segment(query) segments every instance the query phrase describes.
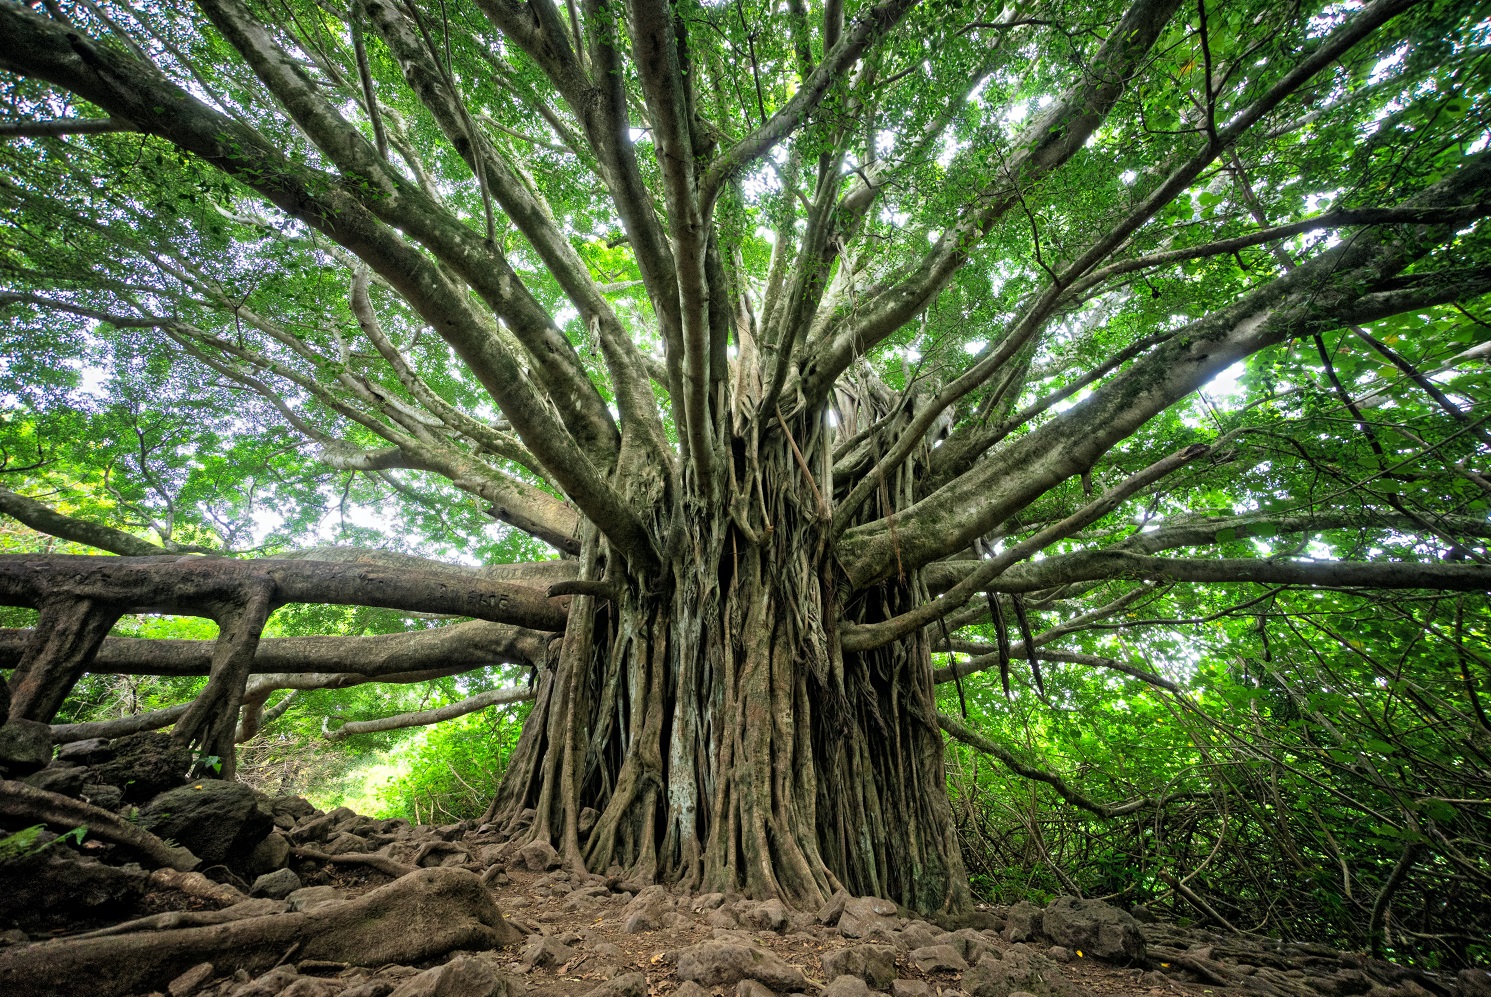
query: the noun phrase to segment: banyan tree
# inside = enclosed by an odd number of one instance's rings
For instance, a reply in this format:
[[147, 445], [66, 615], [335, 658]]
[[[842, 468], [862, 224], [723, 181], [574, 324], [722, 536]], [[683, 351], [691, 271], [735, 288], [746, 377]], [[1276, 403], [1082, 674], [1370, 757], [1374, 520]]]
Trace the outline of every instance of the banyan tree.
[[[1491, 287], [1484, 11], [1463, 2], [1282, 3], [1275, 0], [976, 2], [748, 0], [0, 0], [0, 187], [7, 407], [57, 344], [87, 340], [146, 392], [199, 384], [199, 398], [330, 474], [378, 488], [383, 502], [479, 509], [529, 553], [517, 564], [445, 563], [385, 549], [262, 550], [207, 527], [180, 539], [176, 504], [155, 520], [59, 507], [32, 485], [25, 454], [7, 453], [0, 510], [37, 531], [107, 553], [0, 556], [0, 602], [36, 609], [35, 627], [0, 634], [9, 718], [50, 723], [84, 671], [209, 676], [202, 694], [159, 721], [231, 778], [236, 737], [259, 724], [270, 690], [449, 675], [503, 661], [532, 667], [532, 683], [470, 707], [531, 695], [534, 706], [485, 818], [556, 847], [566, 867], [815, 905], [841, 887], [927, 911], [961, 907], [969, 894], [943, 773], [944, 734], [979, 741], [957, 713], [961, 679], [982, 668], [1041, 684], [1042, 668], [1138, 668], [1059, 645], [1165, 586], [1244, 585], [1486, 592], [1487, 429], [1473, 402], [1435, 379], [1465, 359], [1421, 356], [1401, 323], [1465, 322]], [[1296, 407], [1308, 403], [1377, 469], [1328, 479], [1314, 500], [1281, 511], [1217, 506], [1215, 484], [1301, 458], [1289, 442]], [[333, 603], [465, 619], [400, 634], [260, 639], [268, 615], [289, 603]], [[1271, 402], [1223, 424], [1197, 394], [1226, 372], [1280, 381]], [[109, 637], [121, 615], [155, 612], [216, 619], [214, 642]], [[1426, 411], [1415, 442], [1380, 428], [1360, 359]], [[1321, 544], [1344, 531], [1384, 543]]]

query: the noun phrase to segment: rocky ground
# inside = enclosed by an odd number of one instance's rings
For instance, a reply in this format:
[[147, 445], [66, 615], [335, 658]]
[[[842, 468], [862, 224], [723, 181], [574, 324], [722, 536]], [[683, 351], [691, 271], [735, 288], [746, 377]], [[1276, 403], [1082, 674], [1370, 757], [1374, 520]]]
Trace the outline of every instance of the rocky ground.
[[[1078, 997], [1085, 994], [1310, 997], [1491, 997], [1491, 975], [1479, 970], [1435, 976], [1319, 946], [1282, 943], [1254, 935], [1187, 929], [1096, 901], [1060, 898], [1042, 909], [1025, 903], [928, 921], [879, 898], [836, 896], [821, 910], [804, 912], [715, 894], [691, 895], [599, 875], [575, 875], [560, 869], [553, 848], [484, 825], [419, 826], [371, 819], [341, 808], [324, 814], [297, 797], [264, 798], [242, 784], [179, 779], [188, 762], [161, 734], [68, 745], [50, 762], [36, 749], [29, 764], [1, 745], [0, 846], [0, 994], [93, 997], [489, 997], [534, 994], [597, 997], [818, 994], [828, 997]], [[55, 833], [81, 813], [103, 829], [79, 841]], [[97, 811], [126, 818], [111, 832]], [[130, 839], [131, 828], [143, 828], [155, 843]]]

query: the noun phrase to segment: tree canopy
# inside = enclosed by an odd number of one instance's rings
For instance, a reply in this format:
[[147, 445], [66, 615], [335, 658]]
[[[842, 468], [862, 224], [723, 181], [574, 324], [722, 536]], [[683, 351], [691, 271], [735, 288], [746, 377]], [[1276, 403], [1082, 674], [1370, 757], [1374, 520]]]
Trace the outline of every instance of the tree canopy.
[[[0, 0], [0, 514], [3, 597], [16, 606], [0, 645], [17, 710], [48, 722], [102, 720], [98, 686], [73, 685], [85, 662], [96, 672], [165, 675], [162, 708], [202, 691], [177, 731], [217, 755], [257, 730], [274, 689], [316, 689], [270, 716], [311, 736], [337, 696], [373, 712], [537, 699], [489, 817], [556, 839], [567, 862], [808, 899], [841, 883], [925, 908], [960, 904], [965, 859], [977, 890], [1005, 889], [1031, 862], [1051, 888], [1193, 897], [1210, 876], [1254, 897], [1207, 916], [1241, 919], [1252, 902], [1319, 929], [1464, 959], [1470, 934], [1447, 925], [1490, 884], [1489, 500], [1491, 7], [1451, 0], [972, 3], [640, 0], [201, 0], [194, 4]], [[854, 855], [855, 828], [883, 829], [905, 812], [914, 858]], [[62, 651], [46, 607], [64, 599], [95, 614]], [[256, 611], [202, 594], [231, 577], [265, 592]], [[99, 551], [143, 559], [126, 568], [32, 556]], [[1265, 853], [1295, 871], [1243, 888]], [[1394, 937], [1390, 909], [1400, 889], [1419, 907]], [[45, 654], [75, 670], [39, 692]], [[218, 619], [212, 626], [135, 615], [160, 609]], [[951, 802], [942, 795], [944, 731], [952, 751]], [[389, 679], [436, 697], [362, 688]]]

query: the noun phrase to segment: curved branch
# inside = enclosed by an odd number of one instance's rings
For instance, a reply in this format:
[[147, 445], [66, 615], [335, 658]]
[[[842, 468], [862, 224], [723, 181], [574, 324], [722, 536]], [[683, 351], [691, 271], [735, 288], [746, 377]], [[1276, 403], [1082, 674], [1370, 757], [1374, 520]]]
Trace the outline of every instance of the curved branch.
[[328, 740], [341, 740], [354, 735], [430, 725], [452, 719], [496, 705], [533, 700], [536, 691], [529, 686], [488, 691], [458, 702], [434, 709], [412, 712], [366, 721], [352, 721], [322, 735]]
[[118, 529], [61, 514], [42, 503], [4, 488], [0, 488], [0, 513], [6, 514], [38, 532], [120, 555], [148, 556], [166, 553], [164, 548]]
[[997, 759], [1014, 773], [1024, 778], [1048, 784], [1069, 804], [1104, 818], [1118, 817], [1151, 807], [1162, 805], [1172, 796], [1157, 801], [1142, 797], [1120, 804], [1110, 806], [1096, 802], [1069, 786], [1060, 775], [1024, 762], [1012, 752], [976, 732], [957, 719], [942, 713], [937, 713], [937, 724], [953, 738]]

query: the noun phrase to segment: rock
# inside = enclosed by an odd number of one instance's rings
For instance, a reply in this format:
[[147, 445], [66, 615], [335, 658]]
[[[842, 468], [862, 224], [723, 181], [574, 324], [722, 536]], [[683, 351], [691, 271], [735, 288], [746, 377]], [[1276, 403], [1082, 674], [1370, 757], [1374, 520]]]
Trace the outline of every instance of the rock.
[[273, 826], [273, 814], [260, 804], [259, 796], [245, 784], [204, 779], [158, 795], [143, 808], [140, 815], [141, 824], [157, 836], [170, 839], [189, 849], [206, 863], [239, 862], [247, 859], [257, 844], [267, 836]]
[[1070, 963], [1074, 958], [1072, 950], [1060, 945], [1052, 945], [1045, 951], [1045, 956], [1055, 962], [1064, 963]]
[[1008, 915], [1007, 937], [1013, 942], [1027, 942], [1039, 940], [1043, 932], [1043, 911], [1027, 901], [1020, 901], [1012, 906]]
[[102, 809], [113, 811], [118, 809], [123, 803], [123, 792], [117, 787], [108, 785], [92, 783], [85, 783], [82, 787], [79, 795], [84, 801]]
[[934, 997], [934, 992], [931, 986], [924, 981], [896, 979], [891, 986], [891, 997]]
[[190, 968], [172, 980], [167, 986], [166, 991], [170, 997], [191, 997], [199, 991], [217, 974], [212, 962], [202, 962]]
[[583, 836], [588, 835], [595, 825], [601, 815], [599, 811], [591, 807], [585, 807], [579, 812], [578, 819], [577, 828], [579, 835]]
[[709, 992], [705, 988], [694, 982], [690, 981], [684, 981], [674, 993], [673, 997], [710, 997]]
[[624, 918], [622, 931], [627, 934], [636, 934], [657, 931], [662, 927], [656, 912], [648, 909], [634, 910]]
[[693, 981], [707, 987], [734, 984], [743, 979], [754, 979], [773, 989], [782, 991], [801, 990], [806, 986], [806, 979], [800, 971], [761, 947], [733, 940], [711, 940], [683, 949], [678, 955], [677, 974], [680, 980]]
[[895, 979], [896, 949], [886, 946], [861, 944], [848, 946], [824, 953], [821, 960], [825, 978], [830, 979], [846, 975], [861, 979], [875, 989], [883, 989]]
[[951, 945], [943, 944], [914, 949], [909, 955], [912, 960], [923, 973], [959, 973], [969, 969], [968, 964], [958, 949]]
[[1142, 904], [1135, 904], [1130, 910], [1130, 916], [1137, 922], [1141, 924], [1153, 924], [1158, 923], [1158, 918], [1148, 907]]
[[953, 946], [970, 966], [975, 964], [988, 953], [993, 953], [995, 958], [998, 958], [998, 949], [989, 939], [977, 931], [969, 928], [963, 928], [955, 932], [945, 933], [934, 939], [930, 944], [940, 945], [945, 944]]
[[545, 967], [557, 967], [569, 963], [576, 955], [575, 950], [553, 936], [538, 936], [528, 943], [522, 951], [521, 962], [526, 968]]
[[12, 719], [0, 726], [0, 768], [9, 778], [18, 778], [41, 769], [51, 761], [53, 745], [51, 729], [48, 724], [22, 719]]
[[1086, 955], [1127, 964], [1145, 960], [1146, 946], [1137, 923], [1129, 914], [1103, 901], [1079, 899], [1074, 897], [1059, 897], [1050, 903], [1044, 911], [1043, 932], [1055, 944], [1081, 951]]
[[[365, 853], [370, 850], [367, 841], [354, 834], [338, 831], [330, 835], [320, 850], [330, 855], [339, 855], [353, 853]], [[438, 861], [416, 863], [425, 866], [436, 866]]]
[[[27, 929], [40, 928], [118, 910], [134, 903], [146, 892], [149, 877], [138, 865], [110, 866], [91, 858], [84, 858], [58, 845], [51, 845], [40, 851], [0, 864], [0, 922], [14, 922]], [[54, 840], [49, 833], [44, 840]]]
[[517, 852], [515, 863], [533, 872], [543, 872], [559, 866], [559, 859], [556, 849], [546, 840], [536, 840], [526, 845]]
[[27, 784], [46, 791], [62, 795], [75, 797], [80, 795], [84, 784], [91, 776], [90, 770], [74, 764], [53, 762], [52, 764], [25, 777], [22, 781]]
[[107, 739], [101, 738], [94, 738], [62, 744], [57, 751], [57, 759], [81, 765], [92, 765], [111, 760], [114, 756], [114, 751]]
[[865, 981], [855, 976], [844, 975], [834, 979], [826, 985], [820, 993], [820, 997], [869, 997], [870, 991]]
[[404, 981], [390, 993], [388, 997], [505, 997], [518, 992], [508, 976], [500, 971], [492, 959], [477, 955], [459, 954], [443, 965], [432, 968]]
[[933, 944], [939, 944], [944, 937], [953, 937], [936, 927], [925, 922], [918, 921], [909, 925], [899, 933], [900, 940], [909, 950]]
[[745, 979], [738, 983], [736, 989], [736, 997], [777, 997], [774, 992], [756, 980]]
[[1018, 992], [1041, 997], [1073, 997], [1077, 991], [1057, 966], [1022, 945], [1017, 945], [998, 959], [984, 958], [964, 975], [961, 982], [962, 989], [974, 997], [1011, 997]]
[[895, 919], [896, 909], [895, 903], [876, 897], [859, 897], [846, 900], [837, 922], [839, 933], [847, 938], [864, 938], [875, 926], [889, 931], [896, 931], [899, 927]]
[[277, 900], [287, 898], [290, 894], [303, 887], [300, 878], [291, 869], [283, 868], [258, 876], [252, 884], [250, 895], [256, 897], [266, 897]]
[[740, 928], [740, 923], [734, 911], [725, 906], [710, 912], [706, 918], [706, 923], [711, 927], [729, 930]]
[[850, 896], [846, 891], [841, 889], [835, 892], [832, 896], [816, 914], [815, 919], [819, 924], [831, 927], [836, 926]]
[[788, 912], [781, 899], [773, 899], [748, 907], [743, 913], [742, 921], [759, 931], [781, 933], [791, 924]]
[[262, 875], [283, 868], [288, 864], [291, 852], [289, 840], [281, 833], [276, 831], [270, 833], [256, 845], [244, 862], [245, 870], [251, 875]]
[[599, 960], [617, 963], [624, 961], [625, 957], [621, 949], [613, 943], [607, 942], [601, 942], [594, 945], [591, 950], [594, 957]]
[[329, 886], [311, 886], [294, 890], [285, 897], [289, 904], [289, 911], [294, 912], [309, 911], [327, 903], [338, 902], [344, 898], [336, 888]]
[[646, 977], [641, 973], [633, 972], [614, 977], [588, 993], [585, 997], [648, 997], [649, 988]]
[[702, 895], [695, 898], [691, 906], [694, 912], [699, 913], [708, 910], [714, 910], [720, 908], [725, 900], [725, 894], [716, 892]]
[[283, 990], [279, 991], [276, 997], [341, 997], [343, 990], [340, 981], [330, 980], [313, 977], [303, 977], [296, 980]]
[[141, 732], [116, 739], [109, 744], [114, 755], [112, 759], [93, 767], [93, 781], [121, 788], [125, 801], [137, 803], [144, 802], [163, 792], [181, 785], [186, 781], [186, 774], [192, 763], [191, 751], [183, 746], [175, 745], [169, 735], [157, 732]]
[[1456, 997], [1491, 997], [1491, 972], [1476, 968], [1468, 968], [1460, 971], [1456, 978]]

